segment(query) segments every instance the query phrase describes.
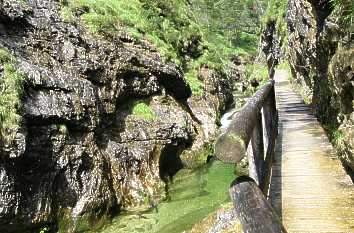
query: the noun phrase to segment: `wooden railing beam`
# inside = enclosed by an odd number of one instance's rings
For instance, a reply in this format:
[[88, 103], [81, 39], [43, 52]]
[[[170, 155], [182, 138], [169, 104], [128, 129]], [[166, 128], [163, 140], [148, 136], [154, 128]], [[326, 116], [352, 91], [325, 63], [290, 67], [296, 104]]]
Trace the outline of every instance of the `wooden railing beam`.
[[[215, 147], [215, 154], [217, 158], [227, 163], [236, 163], [246, 156], [247, 147], [251, 139], [252, 147], [252, 153], [249, 153], [249, 175], [255, 179], [245, 176], [237, 178], [231, 185], [229, 192], [239, 219], [242, 222], [243, 232], [248, 233], [287, 233], [276, 213], [266, 199], [269, 187], [271, 170], [274, 158], [278, 123], [278, 117], [276, 107], [274, 84], [272, 79], [258, 91], [236, 115], [227, 129], [217, 140]], [[263, 122], [263, 117], [267, 144], [267, 151], [264, 159]]]
[[281, 222], [281, 221], [272, 207], [266, 199], [262, 192], [257, 185], [254, 180], [248, 177], [238, 177], [231, 185], [229, 191], [237, 216], [241, 223], [243, 228], [243, 233], [286, 233], [286, 231]]
[[246, 105], [239, 111], [231, 122], [228, 128], [217, 140], [215, 147], [215, 154], [217, 158], [226, 163], [236, 163], [245, 157], [248, 144], [249, 144], [255, 124], [258, 119], [258, 115], [263, 106], [263, 105], [267, 98], [269, 93], [274, 87], [274, 82], [275, 81], [271, 80], [259, 90], [256, 93], [252, 98], [250, 98]]

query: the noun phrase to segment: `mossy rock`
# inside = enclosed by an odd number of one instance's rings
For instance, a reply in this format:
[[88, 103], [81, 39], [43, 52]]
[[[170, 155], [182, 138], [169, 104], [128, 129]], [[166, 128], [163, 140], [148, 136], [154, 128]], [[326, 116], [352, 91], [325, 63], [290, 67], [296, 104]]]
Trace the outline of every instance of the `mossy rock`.
[[157, 118], [157, 116], [153, 109], [147, 104], [143, 102], [139, 101], [133, 104], [132, 111], [132, 115], [137, 117], [140, 118], [147, 120], [156, 120]]
[[202, 166], [206, 164], [209, 159], [214, 155], [214, 151], [213, 144], [211, 143], [206, 143], [201, 149], [197, 150], [186, 150], [182, 153], [180, 157], [185, 168], [194, 169], [195, 169]]
[[187, 233], [201, 233], [212, 232], [210, 231], [216, 228], [220, 230], [222, 230], [217, 232], [228, 233], [242, 233], [242, 226], [238, 219], [235, 218], [230, 221], [230, 219], [229, 218], [227, 222], [223, 223], [223, 218], [219, 218], [219, 216], [228, 212], [232, 211], [234, 205], [230, 202], [223, 205], [217, 210], [210, 214], [205, 218], [201, 221], [194, 225], [191, 230], [187, 231]]

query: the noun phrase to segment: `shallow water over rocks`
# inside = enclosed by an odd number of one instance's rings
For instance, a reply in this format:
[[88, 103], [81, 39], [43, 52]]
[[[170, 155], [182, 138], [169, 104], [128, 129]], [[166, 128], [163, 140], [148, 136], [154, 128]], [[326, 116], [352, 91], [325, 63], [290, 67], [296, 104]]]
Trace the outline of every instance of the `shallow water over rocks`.
[[223, 204], [229, 202], [228, 189], [230, 183], [234, 178], [234, 165], [230, 164], [224, 164], [219, 161], [213, 161], [194, 171], [183, 169], [178, 172], [174, 179], [169, 192], [170, 197], [168, 201], [164, 201], [155, 208], [149, 211], [141, 212], [125, 212], [113, 220], [112, 223], [103, 229], [101, 233], [131, 233], [138, 232], [161, 233], [179, 233], [189, 229], [195, 224], [212, 212], [219, 208]]

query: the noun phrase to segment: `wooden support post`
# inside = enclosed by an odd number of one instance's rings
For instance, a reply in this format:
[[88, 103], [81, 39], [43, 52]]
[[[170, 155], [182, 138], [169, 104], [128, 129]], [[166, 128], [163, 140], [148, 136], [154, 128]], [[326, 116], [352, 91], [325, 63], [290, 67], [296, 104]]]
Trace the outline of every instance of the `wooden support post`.
[[229, 192], [235, 208], [238, 218], [241, 222], [243, 229], [243, 233], [287, 233], [276, 213], [264, 196], [262, 192], [254, 181], [251, 178], [243, 176], [236, 179], [231, 185]]
[[269, 94], [267, 99], [264, 104], [263, 109], [264, 116], [265, 122], [265, 126], [268, 139], [268, 144], [266, 153], [265, 164], [260, 185], [259, 185], [264, 194], [267, 195], [269, 187], [270, 178], [272, 165], [274, 160], [275, 148], [276, 139], [278, 132], [277, 133], [278, 122], [278, 118], [276, 110], [276, 106], [275, 97], [274, 86]]
[[249, 155], [249, 176], [253, 178], [259, 186], [261, 182], [262, 184], [263, 175], [262, 177], [263, 172], [264, 160], [264, 152], [263, 135], [262, 114], [258, 112], [258, 118], [255, 123], [256, 123], [252, 134], [251, 145], [252, 143], [252, 151], [253, 151], [252, 155]]

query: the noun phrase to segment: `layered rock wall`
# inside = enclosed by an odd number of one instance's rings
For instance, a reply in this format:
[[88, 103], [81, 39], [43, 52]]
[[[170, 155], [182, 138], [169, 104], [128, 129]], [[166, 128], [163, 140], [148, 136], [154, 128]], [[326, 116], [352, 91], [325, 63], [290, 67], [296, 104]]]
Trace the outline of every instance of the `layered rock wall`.
[[[81, 231], [101, 226], [105, 218], [115, 214], [121, 210], [154, 203], [165, 197], [165, 182], [190, 160], [194, 160], [200, 150], [212, 141], [217, 131], [216, 123], [219, 115], [232, 103], [232, 82], [224, 75], [206, 68], [198, 75], [204, 84], [204, 95], [194, 96], [185, 80], [182, 72], [174, 63], [166, 62], [154, 48], [147, 43], [124, 37], [103, 37], [89, 32], [80, 22], [64, 23], [60, 16], [60, 3], [56, 1], [36, 0], [28, 2], [5, 0], [0, 2], [0, 46], [14, 55], [18, 61], [17, 68], [25, 77], [20, 113], [22, 117], [20, 126], [13, 141], [0, 144], [0, 232], [23, 232], [27, 230], [53, 224], [53, 228], [65, 232]], [[180, 155], [186, 148], [188, 152], [182, 162]]]
[[340, 156], [347, 167], [354, 170], [353, 147], [353, 128], [354, 72], [354, 52], [353, 23], [344, 22], [343, 19], [346, 14], [345, 7], [350, 7], [351, 1], [344, 1], [339, 8], [335, 8], [331, 1], [305, 1], [289, 0], [287, 13], [288, 29], [289, 36], [288, 41], [288, 47], [289, 61], [291, 68], [294, 81], [296, 83], [304, 89], [305, 97], [309, 98], [314, 108], [315, 113], [320, 122], [327, 128], [332, 140], [337, 146]]

